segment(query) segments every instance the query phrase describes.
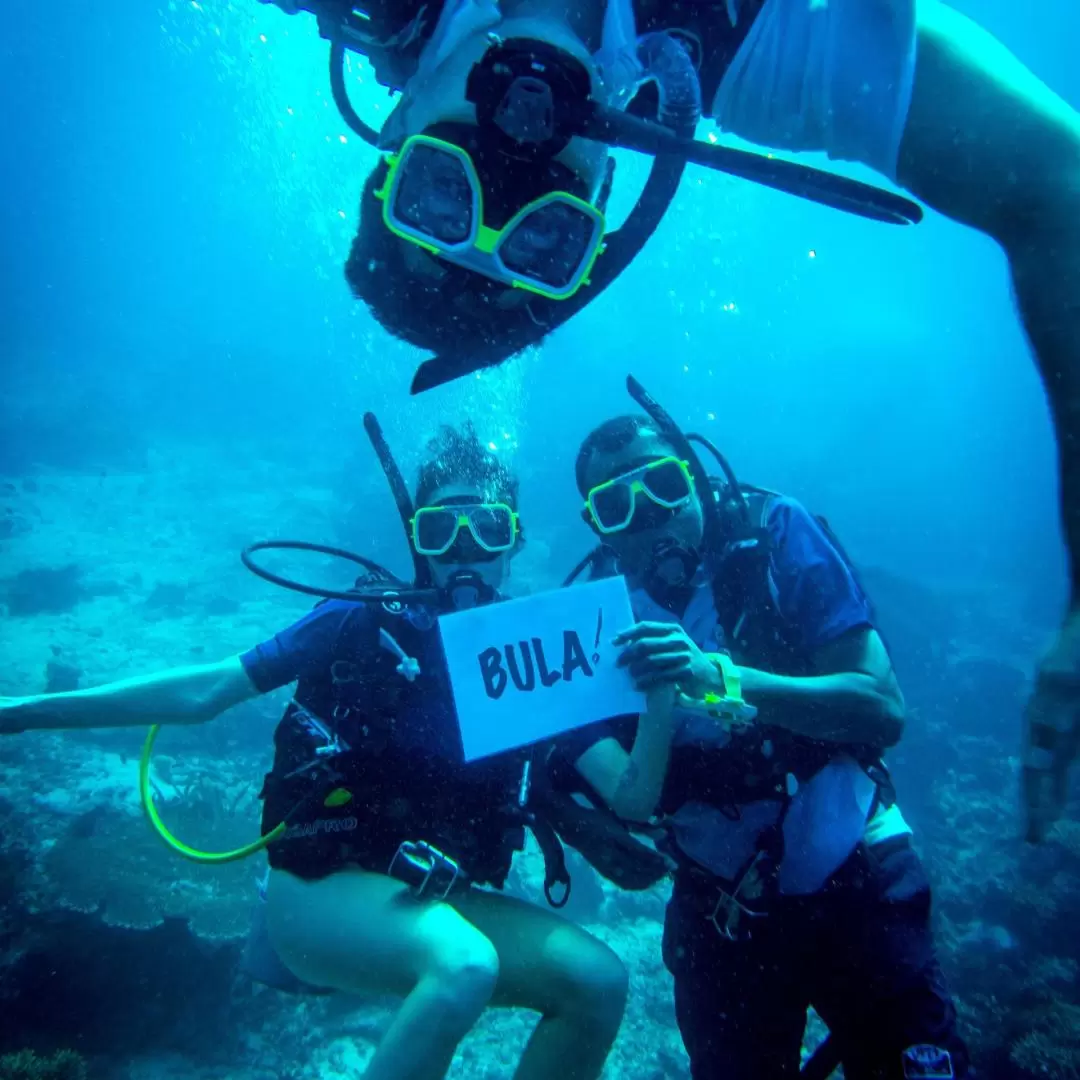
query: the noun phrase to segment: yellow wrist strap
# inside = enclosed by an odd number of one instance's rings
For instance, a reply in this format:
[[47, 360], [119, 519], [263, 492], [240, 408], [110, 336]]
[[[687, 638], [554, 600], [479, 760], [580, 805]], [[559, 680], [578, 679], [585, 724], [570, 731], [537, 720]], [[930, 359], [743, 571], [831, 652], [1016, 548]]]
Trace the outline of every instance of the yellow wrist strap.
[[727, 654], [720, 653], [707, 654], [710, 661], [714, 663], [720, 673], [723, 683], [724, 691], [723, 695], [711, 694], [706, 694], [705, 701], [710, 704], [714, 703], [727, 702], [738, 705], [745, 705], [741, 688], [741, 675], [740, 670]]

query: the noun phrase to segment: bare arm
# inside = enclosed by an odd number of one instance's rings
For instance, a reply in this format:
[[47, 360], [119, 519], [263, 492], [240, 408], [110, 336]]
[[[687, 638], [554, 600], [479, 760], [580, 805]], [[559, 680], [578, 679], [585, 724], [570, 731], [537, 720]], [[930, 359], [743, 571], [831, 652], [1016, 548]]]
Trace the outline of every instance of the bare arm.
[[234, 656], [217, 663], [176, 668], [154, 674], [127, 679], [84, 690], [16, 698], [0, 698], [0, 732], [8, 733], [29, 730], [140, 726], [151, 724], [195, 724], [207, 721], [233, 706], [258, 695], [238, 657]]
[[790, 677], [748, 668], [740, 668], [743, 692], [747, 700], [759, 708], [761, 720], [816, 739], [845, 743], [863, 743], [885, 747], [898, 743], [903, 730], [905, 706], [888, 654], [879, 635], [868, 627], [851, 632], [818, 650], [813, 659], [819, 674], [807, 677]]
[[580, 756], [575, 764], [578, 771], [616, 815], [629, 821], [644, 822], [651, 818], [659, 801], [667, 771], [671, 746], [674, 691], [668, 688], [650, 694], [648, 709], [640, 718], [632, 750], [629, 755], [615, 738], [607, 738], [597, 743]]

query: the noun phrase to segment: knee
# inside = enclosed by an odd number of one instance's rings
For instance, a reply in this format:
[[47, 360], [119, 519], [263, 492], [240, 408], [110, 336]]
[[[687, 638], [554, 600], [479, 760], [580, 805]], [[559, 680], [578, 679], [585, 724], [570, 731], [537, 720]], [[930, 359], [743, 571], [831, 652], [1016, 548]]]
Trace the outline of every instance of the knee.
[[499, 959], [494, 945], [481, 933], [475, 931], [468, 934], [455, 935], [453, 940], [441, 943], [425, 973], [427, 978], [440, 994], [444, 995], [450, 1007], [474, 1020], [490, 1001], [499, 978]]
[[558, 971], [556, 982], [559, 990], [560, 1012], [577, 1018], [595, 1028], [600, 1027], [616, 1031], [620, 1025], [627, 1001], [629, 988], [629, 974], [621, 959], [606, 945], [575, 928], [564, 934], [554, 935], [549, 944], [549, 957]]

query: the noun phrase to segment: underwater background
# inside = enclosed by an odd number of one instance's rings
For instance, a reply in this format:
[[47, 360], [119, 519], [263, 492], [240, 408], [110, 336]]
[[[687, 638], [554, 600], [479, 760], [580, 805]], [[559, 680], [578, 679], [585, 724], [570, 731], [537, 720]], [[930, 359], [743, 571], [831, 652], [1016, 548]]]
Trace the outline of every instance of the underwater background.
[[[915, 229], [859, 221], [690, 166], [667, 221], [620, 281], [542, 347], [506, 365], [413, 398], [407, 388], [420, 354], [390, 338], [351, 297], [341, 273], [373, 151], [347, 130], [330, 98], [326, 51], [313, 22], [249, 0], [100, 5], [72, 0], [62, 5], [6, 4], [0, 35], [0, 695], [70, 688], [239, 652], [301, 615], [310, 605], [247, 574], [237, 552], [254, 539], [290, 537], [354, 548], [406, 573], [408, 549], [360, 421], [374, 409], [409, 480], [436, 425], [466, 418], [520, 472], [528, 548], [514, 564], [514, 591], [553, 588], [591, 544], [579, 517], [572, 461], [587, 430], [630, 406], [624, 377], [634, 373], [683, 425], [716, 441], [742, 479], [786, 491], [827, 517], [860, 567], [879, 612], [911, 711], [904, 742], [889, 756], [901, 803], [935, 884], [939, 942], [981, 1077], [1080, 1077], [1080, 827], [1075, 810], [1041, 849], [1021, 845], [1016, 798], [1020, 713], [1034, 663], [1056, 625], [1066, 592], [1057, 518], [1054, 442], [1042, 390], [1013, 309], [1005, 259], [989, 240], [931, 214]], [[135, 783], [142, 730], [25, 735], [0, 741], [0, 1077], [357, 1077], [387, 1014], [385, 1002], [290, 997], [257, 985], [238, 971], [261, 864], [200, 868], [167, 852], [140, 817]], [[193, 845], [220, 850], [258, 832], [258, 793], [284, 699], [279, 693], [206, 726], [164, 731], [155, 758], [167, 822]], [[579, 867], [573, 913], [632, 965], [632, 1003], [606, 1075], [641, 1080], [687, 1076], [659, 947], [663, 892], [620, 895]], [[1073, 0], [965, 0], [955, 5], [990, 28], [1072, 104], [1080, 108], [1080, 10]], [[531, 1021], [525, 1014], [489, 1014], [463, 1045], [452, 1076], [502, 1078]], [[362, 116], [384, 118], [391, 101], [354, 58], [349, 87]], [[625, 214], [644, 180], [642, 162], [620, 153], [612, 209]], [[274, 565], [341, 587], [348, 568], [282, 558]], [[536, 898], [536, 852], [525, 852], [513, 887]], [[829, 166], [878, 183], [865, 169]]]

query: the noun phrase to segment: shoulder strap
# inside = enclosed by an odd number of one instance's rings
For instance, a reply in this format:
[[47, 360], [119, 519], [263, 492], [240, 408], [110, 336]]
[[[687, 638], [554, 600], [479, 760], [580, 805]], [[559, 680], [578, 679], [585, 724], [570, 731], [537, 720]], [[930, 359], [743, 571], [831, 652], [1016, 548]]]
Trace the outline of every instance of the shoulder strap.
[[759, 488], [740, 486], [740, 493], [748, 512], [746, 516], [727, 507], [722, 510], [724, 533], [719, 539], [721, 550], [714, 556], [715, 564], [712, 568], [712, 592], [719, 623], [728, 642], [736, 641], [749, 612], [755, 613], [765, 605], [773, 608], [768, 581], [771, 541], [767, 527], [768, 507], [774, 493]]

